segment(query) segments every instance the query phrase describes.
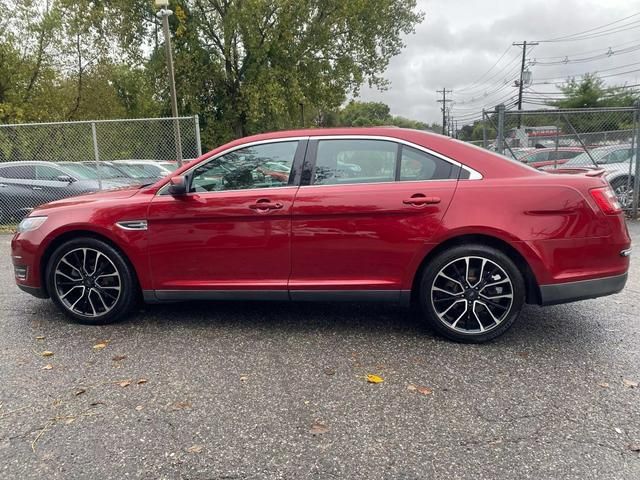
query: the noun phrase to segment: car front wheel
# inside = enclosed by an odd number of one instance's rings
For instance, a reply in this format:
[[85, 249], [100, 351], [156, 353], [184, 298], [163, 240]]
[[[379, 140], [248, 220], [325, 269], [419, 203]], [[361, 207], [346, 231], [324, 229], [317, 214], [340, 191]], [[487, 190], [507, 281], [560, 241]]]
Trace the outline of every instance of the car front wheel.
[[438, 254], [425, 268], [420, 285], [420, 302], [426, 320], [435, 330], [444, 336], [455, 341], [470, 343], [481, 343], [500, 336], [510, 328], [517, 319], [525, 301], [525, 285], [521, 272], [511, 259], [501, 251], [490, 247], [478, 244], [474, 245], [457, 246]]
[[110, 245], [100, 240], [92, 238], [82, 238], [69, 241], [58, 247], [49, 259], [47, 267], [47, 286], [50, 296], [66, 315], [77, 322], [96, 325], [110, 323], [120, 320], [131, 310], [135, 303], [137, 290], [135, 278], [132, 269], [122, 254]]

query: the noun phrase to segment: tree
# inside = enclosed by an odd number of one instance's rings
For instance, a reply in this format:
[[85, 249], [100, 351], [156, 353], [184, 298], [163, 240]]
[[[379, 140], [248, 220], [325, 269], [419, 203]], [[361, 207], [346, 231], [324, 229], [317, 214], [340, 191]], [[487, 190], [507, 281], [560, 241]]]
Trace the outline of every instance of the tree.
[[635, 93], [625, 88], [617, 86], [609, 87], [604, 87], [604, 81], [595, 74], [586, 74], [581, 79], [571, 78], [564, 84], [560, 88], [565, 97], [563, 99], [549, 102], [549, 105], [561, 108], [586, 108], [609, 107], [619, 107], [632, 106], [634, 102], [639, 96]]
[[358, 127], [381, 126], [397, 126], [403, 128], [410, 128], [423, 130], [428, 128], [427, 124], [399, 116], [395, 116], [391, 115], [389, 106], [383, 103], [377, 102], [360, 102], [352, 100], [342, 109], [338, 113], [335, 126]]

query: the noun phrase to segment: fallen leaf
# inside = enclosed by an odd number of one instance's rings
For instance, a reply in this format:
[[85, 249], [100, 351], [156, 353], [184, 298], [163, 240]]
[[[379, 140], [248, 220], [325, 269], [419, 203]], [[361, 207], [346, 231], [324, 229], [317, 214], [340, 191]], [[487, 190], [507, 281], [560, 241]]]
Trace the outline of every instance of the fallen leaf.
[[639, 384], [638, 383], [638, 382], [627, 379], [623, 379], [623, 383], [625, 387], [630, 388], [637, 388]]
[[407, 386], [407, 390], [408, 390], [413, 392], [417, 390], [417, 389], [416, 385], [410, 384]]
[[141, 405], [139, 405], [134, 408], [136, 409], [134, 410], [139, 411], [143, 410], [143, 406]]
[[127, 356], [125, 355], [119, 355], [112, 357], [112, 360], [116, 362], [121, 361], [127, 358]]
[[117, 383], [123, 388], [129, 386], [131, 384], [131, 380], [130, 379], [128, 380], [124, 380], [120, 382]]
[[431, 388], [423, 386], [417, 388], [418, 393], [422, 394], [423, 395], [429, 395], [433, 393], [433, 391]]
[[140, 385], [144, 384], [148, 382], [148, 380], [144, 378], [140, 378], [137, 382], [138, 385]]
[[308, 432], [315, 436], [317, 435], [321, 435], [327, 433], [330, 429], [325, 425], [321, 423], [317, 422], [313, 424], [312, 424]]
[[633, 443], [628, 445], [629, 450], [636, 452], [640, 452], [640, 443]]
[[101, 350], [105, 348], [106, 348], [107, 344], [108, 343], [102, 342], [93, 346], [93, 349], [96, 350]]
[[190, 402], [177, 402], [173, 404], [172, 407], [173, 410], [177, 410], [190, 409], [192, 406]]
[[248, 380], [248, 375], [241, 375], [240, 377], [240, 381], [244, 382]]
[[518, 352], [517, 355], [523, 358], [528, 358], [529, 354], [529, 352], [528, 352], [522, 351], [524, 352]]
[[53, 366], [50, 364], [48, 364], [44, 366], [43, 365], [42, 370], [49, 370], [53, 369]]
[[372, 374], [368, 374], [366, 378], [367, 378], [367, 382], [375, 384], [381, 383], [384, 381], [383, 378], [377, 375]]
[[204, 446], [202, 445], [194, 445], [185, 450], [189, 453], [201, 453], [204, 448]]
[[325, 374], [329, 376], [335, 375], [336, 371], [334, 369], [330, 368], [325, 368], [324, 371]]
[[74, 394], [76, 396], [78, 396], [83, 394], [87, 391], [85, 390], [87, 389], [81, 388], [77, 390], [76, 390]]
[[97, 400], [98, 401], [94, 401], [90, 403], [90, 407], [91, 406], [105, 405], [105, 403], [103, 401]]
[[616, 433], [621, 434], [623, 433], [621, 429], [616, 427], [616, 428], [613, 429], [616, 431]]
[[65, 422], [65, 424], [69, 425], [70, 424], [74, 422], [75, 420], [75, 418], [71, 417], [73, 418], [68, 418]]
[[604, 382], [602, 383], [597, 384], [602, 388], [608, 388], [610, 387], [609, 383]]
[[44, 351], [40, 354], [44, 357], [49, 357], [54, 355], [54, 353], [50, 351]]
[[35, 339], [38, 340], [44, 340], [45, 338], [45, 336], [36, 336]]

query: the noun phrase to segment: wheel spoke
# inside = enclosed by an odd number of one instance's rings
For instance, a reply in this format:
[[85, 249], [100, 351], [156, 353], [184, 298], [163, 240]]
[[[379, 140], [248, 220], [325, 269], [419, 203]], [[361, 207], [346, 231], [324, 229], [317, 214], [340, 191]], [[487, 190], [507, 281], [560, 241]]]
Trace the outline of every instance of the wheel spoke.
[[462, 283], [456, 280], [442, 272], [439, 276], [440, 276], [451, 282], [452, 282], [460, 286], [461, 289], [464, 290], [464, 287]]
[[479, 317], [478, 316], [476, 311], [475, 308], [477, 302], [474, 302], [473, 306], [471, 310], [479, 326], [480, 332], [484, 332], [486, 330], [485, 329]]
[[[482, 305], [484, 308], [489, 314], [496, 325], [500, 323], [500, 320], [494, 316], [494, 315], [485, 303], [481, 301], [476, 301], [475, 304], [478, 304]], [[475, 310], [475, 305], [474, 306], [474, 312]]]
[[457, 297], [460, 294], [446, 290], [439, 287], [435, 287], [435, 285], [432, 290], [434, 291], [438, 291], [449, 295]]
[[85, 287], [81, 285], [76, 285], [69, 289], [65, 294], [60, 297], [61, 300], [65, 298], [72, 292], [76, 289], [78, 288], [82, 288], [84, 289]]
[[489, 296], [491, 295], [480, 294], [480, 298], [481, 297], [485, 299], [494, 300], [498, 299], [507, 298], [512, 299], [514, 295], [510, 294], [504, 294]]
[[467, 302], [465, 302], [464, 305], [465, 306], [464, 310], [455, 320], [451, 325], [451, 328], [456, 328], [456, 326], [461, 319], [467, 314], [468, 309]]

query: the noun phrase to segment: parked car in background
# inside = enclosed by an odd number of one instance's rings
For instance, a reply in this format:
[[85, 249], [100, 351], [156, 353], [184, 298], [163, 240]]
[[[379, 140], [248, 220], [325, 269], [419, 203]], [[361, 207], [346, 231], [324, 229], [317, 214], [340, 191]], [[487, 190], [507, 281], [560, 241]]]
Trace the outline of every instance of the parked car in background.
[[0, 163], [0, 221], [19, 220], [36, 207], [42, 204], [69, 197], [99, 190], [101, 186], [105, 189], [121, 186], [120, 184], [106, 181], [101, 185], [93, 179], [68, 169], [63, 166], [49, 162], [26, 161]]
[[584, 153], [584, 149], [579, 147], [559, 147], [557, 148], [541, 148], [529, 151], [518, 157], [518, 160], [535, 168], [539, 168], [549, 166], [562, 165], [570, 159]]
[[[76, 321], [92, 324], [112, 323], [131, 312], [139, 294], [148, 302], [204, 300], [382, 301], [420, 305], [424, 320], [441, 334], [458, 341], [483, 342], [499, 336], [512, 327], [525, 303], [549, 305], [614, 294], [625, 287], [629, 265], [630, 240], [619, 203], [606, 180], [589, 169], [541, 171], [466, 143], [420, 131], [392, 128], [357, 128], [279, 132], [240, 139], [220, 147], [151, 186], [97, 193], [74, 199], [57, 201], [35, 209], [21, 224], [12, 241], [12, 256], [17, 286], [38, 297], [50, 297], [64, 313]], [[287, 177], [274, 178], [259, 171], [275, 163], [290, 168]], [[344, 176], [344, 163], [357, 166]]]
[[575, 157], [564, 163], [561, 168], [577, 168], [584, 167], [601, 169], [605, 171], [605, 177], [609, 182], [621, 205], [625, 209], [632, 207], [634, 184], [635, 161], [634, 150], [630, 144], [620, 144], [618, 145], [610, 145], [589, 149], [589, 153], [583, 153]]
[[128, 171], [132, 168], [136, 171], [140, 172], [140, 174], [149, 179], [154, 178], [158, 179], [164, 177], [177, 169], [178, 165], [174, 162], [146, 160], [117, 160], [112, 162], [117, 166]]

